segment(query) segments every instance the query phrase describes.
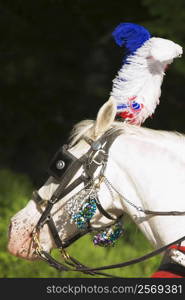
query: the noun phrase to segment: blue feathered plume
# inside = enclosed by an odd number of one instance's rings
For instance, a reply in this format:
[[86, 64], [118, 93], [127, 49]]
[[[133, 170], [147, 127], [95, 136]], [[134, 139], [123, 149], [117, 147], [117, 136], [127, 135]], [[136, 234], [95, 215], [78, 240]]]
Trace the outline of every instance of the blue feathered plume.
[[144, 44], [144, 42], [151, 38], [151, 36], [147, 29], [146, 30], [143, 26], [132, 23], [120, 23], [115, 29], [112, 34], [114, 38], [116, 43], [121, 47], [125, 47], [126, 53], [125, 52], [126, 56], [125, 55], [124, 60], [127, 56], [135, 54], [133, 53]]

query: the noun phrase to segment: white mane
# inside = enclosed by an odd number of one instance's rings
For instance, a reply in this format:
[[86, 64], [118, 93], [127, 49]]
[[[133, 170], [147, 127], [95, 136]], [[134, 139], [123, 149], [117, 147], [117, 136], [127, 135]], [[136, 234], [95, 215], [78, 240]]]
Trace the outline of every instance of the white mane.
[[[111, 128], [115, 130], [115, 131], [120, 130], [122, 130], [124, 135], [133, 135], [138, 137], [142, 137], [153, 138], [153, 140], [161, 141], [163, 143], [179, 143], [177, 144], [182, 143], [182, 145], [185, 141], [185, 135], [175, 131], [173, 133], [172, 131], [156, 130], [138, 126], [128, 124], [127, 122], [114, 121], [109, 129]], [[72, 146], [78, 142], [84, 135], [94, 140], [95, 138], [94, 129], [95, 125], [95, 121], [93, 120], [83, 120], [75, 125], [73, 129], [70, 137], [71, 141], [71, 146]]]
[[[162, 149], [165, 149], [175, 156], [180, 157], [185, 162], [185, 135], [178, 132], [167, 131], [150, 129], [148, 128], [131, 125], [125, 122], [124, 123], [119, 121], [114, 121], [110, 128], [116, 131], [118, 130], [123, 132], [123, 136], [127, 137], [129, 136], [141, 141], [149, 143], [154, 146], [156, 145]], [[78, 143], [79, 140], [83, 138], [84, 135], [94, 140], [95, 140], [94, 129], [95, 121], [91, 120], [84, 120], [77, 124], [72, 131], [71, 140], [70, 146], [72, 147], [76, 145], [77, 148], [82, 146], [83, 149], [83, 144]], [[101, 132], [99, 136], [103, 133]]]

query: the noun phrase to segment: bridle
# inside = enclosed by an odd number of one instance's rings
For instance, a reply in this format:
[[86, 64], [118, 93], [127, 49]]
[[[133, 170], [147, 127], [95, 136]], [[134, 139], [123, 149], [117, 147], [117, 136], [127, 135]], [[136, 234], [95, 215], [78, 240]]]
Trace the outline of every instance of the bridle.
[[[60, 271], [76, 271], [92, 275], [101, 275], [109, 277], [117, 277], [100, 271], [110, 269], [125, 267], [148, 259], [168, 249], [171, 245], [178, 244], [185, 240], [185, 236], [143, 256], [126, 262], [95, 268], [93, 268], [86, 266], [67, 253], [64, 249], [82, 236], [94, 230], [89, 221], [87, 228], [84, 230], [79, 232], [70, 238], [62, 241], [59, 235], [54, 221], [51, 215], [51, 211], [54, 205], [81, 184], [83, 184], [85, 189], [91, 188], [98, 189], [103, 181], [122, 198], [137, 210], [149, 215], [185, 215], [185, 212], [173, 211], [150, 211], [137, 206], [120, 194], [106, 177], [105, 174], [108, 158], [109, 150], [112, 144], [122, 131], [110, 129], [106, 132], [98, 139], [94, 141], [86, 137], [82, 137], [90, 146], [88, 151], [78, 159], [69, 151], [69, 146], [65, 145], [61, 147], [52, 160], [48, 170], [49, 174], [57, 180], [59, 184], [57, 188], [49, 200], [46, 200], [41, 197], [37, 191], [33, 191], [33, 199], [40, 210], [45, 205], [44, 210], [39, 220], [32, 233], [32, 239], [35, 250], [35, 254], [41, 259], [53, 267]], [[39, 235], [40, 229], [46, 224], [47, 224], [57, 248], [61, 252], [64, 262], [64, 263], [59, 262], [53, 258], [50, 254], [43, 249], [39, 240]], [[123, 215], [115, 218], [104, 209], [97, 196], [96, 201], [97, 208], [101, 214], [112, 221], [113, 223], [119, 221]], [[71, 182], [71, 181], [80, 168], [84, 168], [82, 174]], [[95, 177], [95, 172], [99, 169], [99, 175]]]

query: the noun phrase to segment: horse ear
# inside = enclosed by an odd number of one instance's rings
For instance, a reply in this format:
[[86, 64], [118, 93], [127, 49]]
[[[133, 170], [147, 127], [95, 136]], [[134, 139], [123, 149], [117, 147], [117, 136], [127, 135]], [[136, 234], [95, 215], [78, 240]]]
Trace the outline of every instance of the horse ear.
[[101, 107], [98, 113], [97, 118], [95, 124], [95, 137], [96, 137], [102, 134], [107, 130], [109, 129], [115, 118], [116, 114], [116, 103], [113, 97], [110, 97], [108, 101]]

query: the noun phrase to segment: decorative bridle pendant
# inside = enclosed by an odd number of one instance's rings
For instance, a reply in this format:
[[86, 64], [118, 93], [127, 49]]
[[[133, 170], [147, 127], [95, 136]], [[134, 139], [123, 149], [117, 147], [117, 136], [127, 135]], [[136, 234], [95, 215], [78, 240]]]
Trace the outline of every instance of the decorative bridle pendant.
[[[92, 218], [95, 214], [97, 209], [98, 195], [96, 190], [90, 194], [88, 199], [83, 203], [79, 211], [76, 213], [72, 215], [72, 220], [76, 225], [79, 230], [86, 230], [89, 225], [89, 223]], [[102, 230], [98, 231], [98, 233], [94, 236], [93, 241], [94, 245], [97, 246], [105, 247], [114, 246], [119, 237], [123, 234], [124, 231], [123, 226], [121, 221], [120, 220], [113, 224], [113, 225], [109, 226]]]
[[79, 212], [73, 215], [72, 218], [72, 219], [75, 223], [78, 229], [86, 229], [89, 223], [89, 222], [92, 218], [96, 212], [97, 207], [96, 202], [96, 197], [97, 197], [95, 193], [92, 193], [89, 197], [89, 198], [82, 206]]
[[95, 246], [100, 246], [105, 247], [114, 246], [119, 237], [123, 234], [124, 231], [123, 226], [119, 220], [118, 222], [117, 222], [109, 227], [105, 228], [105, 230], [102, 230], [95, 235], [93, 239], [93, 242]]

